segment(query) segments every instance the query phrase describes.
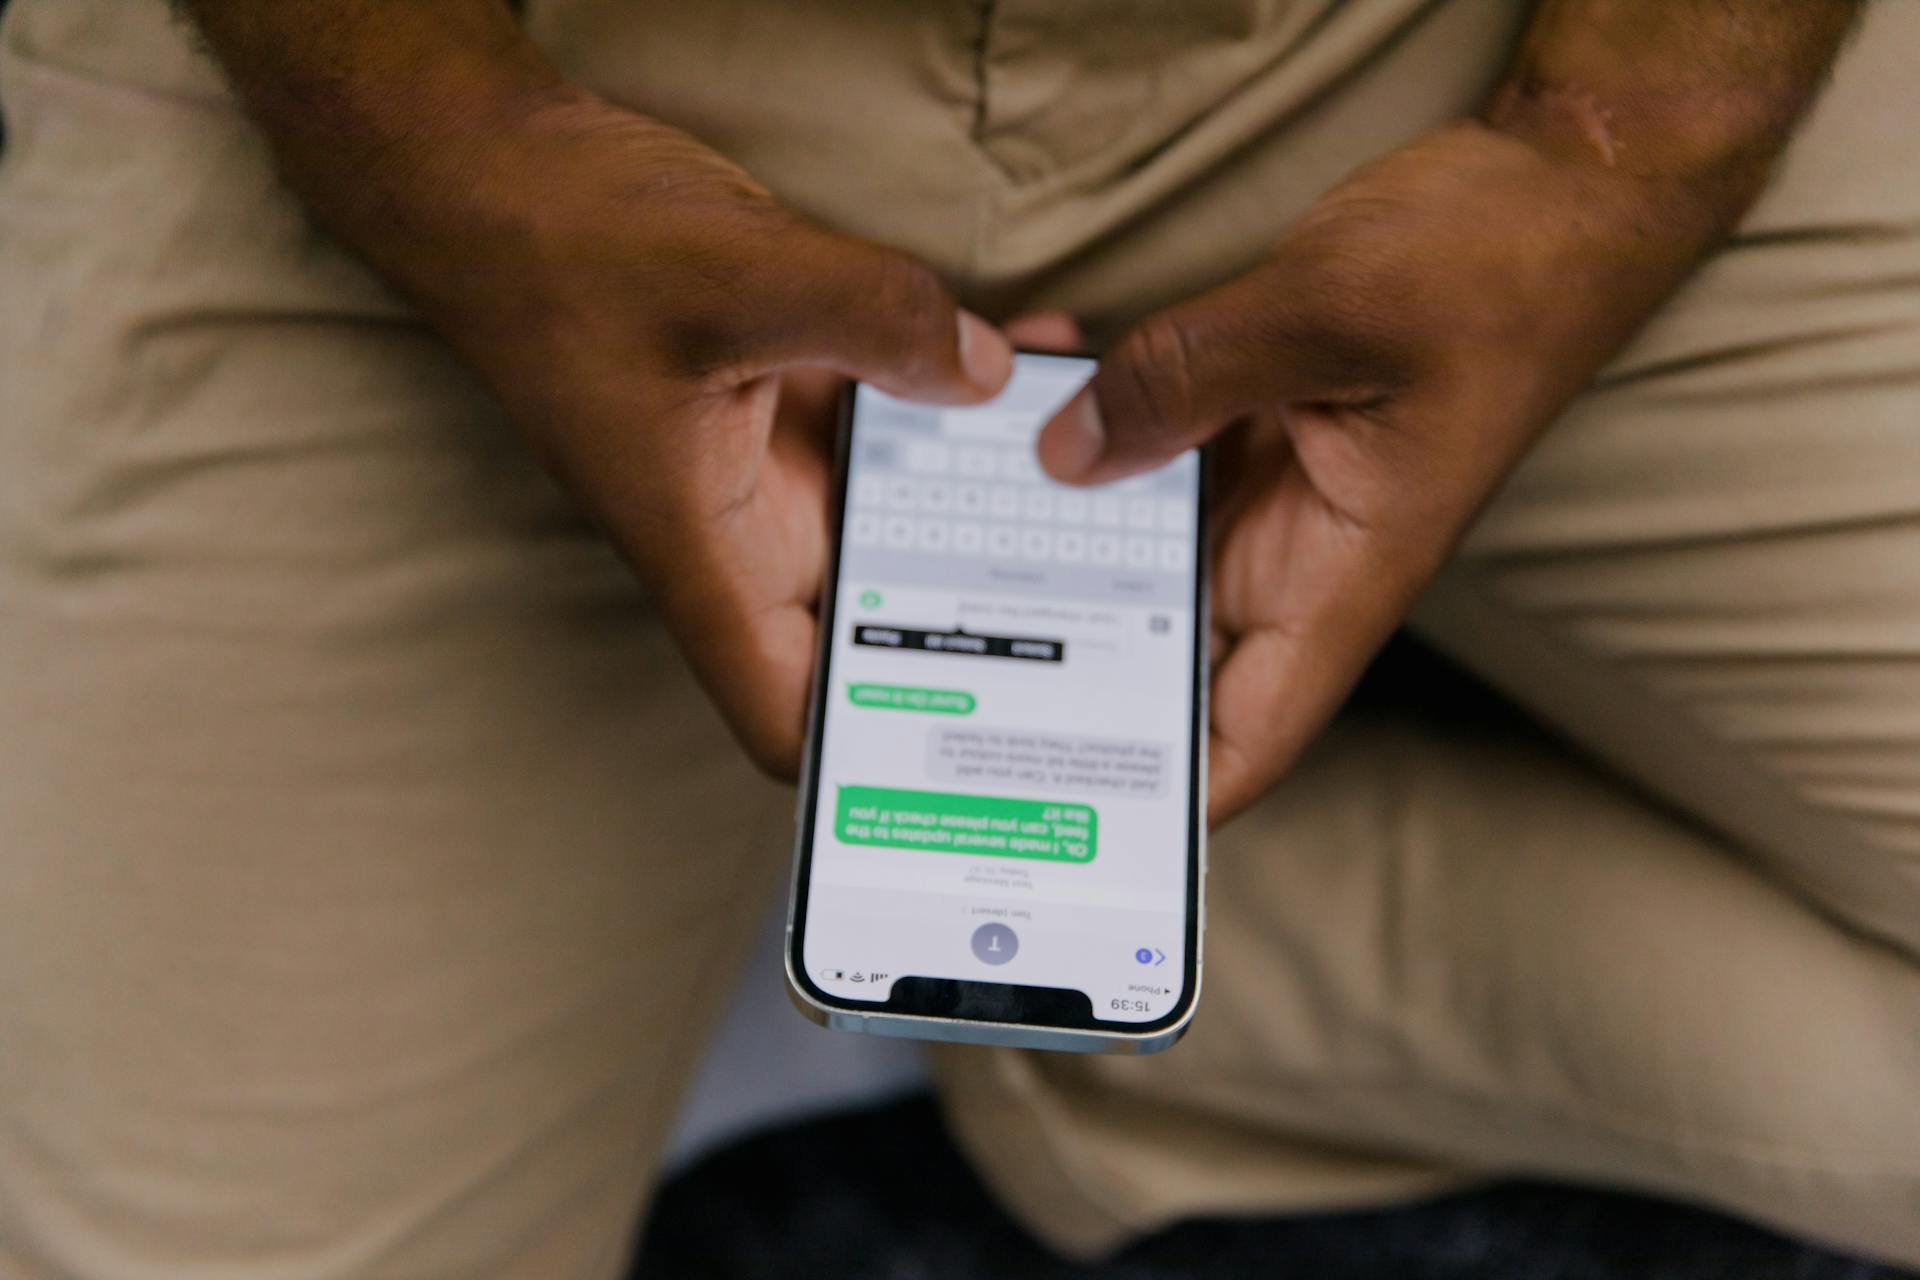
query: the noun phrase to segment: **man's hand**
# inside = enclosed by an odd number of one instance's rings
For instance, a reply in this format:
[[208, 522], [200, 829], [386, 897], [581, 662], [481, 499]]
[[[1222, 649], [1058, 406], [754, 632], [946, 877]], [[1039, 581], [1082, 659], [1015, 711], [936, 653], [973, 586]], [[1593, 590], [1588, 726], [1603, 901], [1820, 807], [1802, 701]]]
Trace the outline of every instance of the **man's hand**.
[[506, 140], [467, 163], [467, 234], [394, 255], [393, 267], [442, 333], [486, 379], [546, 460], [635, 566], [708, 690], [754, 756], [771, 771], [788, 776], [797, 765], [815, 633], [814, 607], [827, 554], [826, 487], [833, 424], [815, 397], [796, 411], [793, 376], [806, 369], [858, 377], [904, 397], [962, 403], [994, 394], [1011, 371], [1011, 351], [998, 332], [960, 310], [928, 267], [877, 245], [829, 233], [784, 210], [740, 171], [683, 135], [581, 94], [565, 93], [525, 115]]
[[[1042, 463], [1055, 478], [1093, 484], [1154, 466], [1199, 443], [1219, 439], [1210, 814], [1223, 821], [1281, 776], [1326, 720], [1524, 451], [1740, 215], [1842, 35], [1852, 4], [1831, 0], [1725, 7], [1716, 0], [1646, 0], [1658, 22], [1631, 3], [1553, 0], [1543, 6], [1525, 62], [1484, 119], [1446, 128], [1363, 169], [1320, 201], [1251, 274], [1144, 321], [1109, 353], [1092, 384], [1048, 425], [1039, 444]], [[1614, 108], [1606, 97], [1650, 74], [1701, 75], [1717, 36], [1734, 48], [1741, 81], [1719, 102], [1708, 89], [1662, 95], [1660, 84]], [[1684, 124], [1660, 128], [1662, 101], [1686, 108]], [[1770, 39], [1787, 43], [1770, 62], [1755, 51]]]
[[561, 83], [496, 0], [426, 0], [406, 6], [347, 0], [320, 18], [296, 0], [196, 0], [190, 6], [274, 145], [284, 173], [318, 218], [397, 285], [487, 383], [544, 459], [632, 562], [709, 692], [755, 759], [775, 774], [790, 775], [798, 764], [827, 535], [825, 490], [831, 445], [830, 374], [862, 378], [902, 397], [962, 403], [993, 395], [1011, 373], [1011, 350], [998, 331], [962, 311], [926, 265], [874, 244], [829, 232], [784, 209], [742, 171], [684, 134]]

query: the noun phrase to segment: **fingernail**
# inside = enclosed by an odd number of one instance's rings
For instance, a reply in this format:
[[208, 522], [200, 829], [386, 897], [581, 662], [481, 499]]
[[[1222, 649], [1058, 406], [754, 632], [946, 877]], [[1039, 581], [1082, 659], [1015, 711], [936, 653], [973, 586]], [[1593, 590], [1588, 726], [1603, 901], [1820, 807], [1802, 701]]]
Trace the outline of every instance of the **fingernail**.
[[1043, 468], [1056, 479], [1070, 481], [1086, 476], [1104, 453], [1106, 438], [1096, 399], [1091, 389], [1082, 389], [1059, 413], [1043, 433], [1038, 444], [1038, 452]]
[[998, 393], [1012, 374], [1012, 350], [995, 328], [977, 315], [963, 309], [958, 312], [959, 354], [961, 366], [969, 381], [982, 390]]

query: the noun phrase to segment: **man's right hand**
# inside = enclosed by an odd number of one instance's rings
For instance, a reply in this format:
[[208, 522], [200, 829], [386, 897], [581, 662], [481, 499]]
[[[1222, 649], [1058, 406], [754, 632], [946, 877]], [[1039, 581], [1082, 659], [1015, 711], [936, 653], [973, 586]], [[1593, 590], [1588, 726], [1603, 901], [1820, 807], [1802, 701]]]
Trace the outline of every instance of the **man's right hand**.
[[968, 403], [996, 393], [1011, 372], [1011, 351], [998, 331], [961, 311], [929, 268], [897, 252], [821, 229], [782, 207], [744, 173], [688, 136], [565, 84], [498, 0], [340, 0], [318, 16], [305, 0], [183, 0], [273, 147], [284, 176], [318, 220], [402, 290], [492, 389], [544, 459], [635, 566], [706, 687], [749, 751], [769, 771], [789, 776], [797, 766], [827, 540], [826, 481], [830, 451], [830, 374], [858, 377], [907, 398]]
[[484, 144], [452, 146], [420, 167], [428, 195], [401, 192], [403, 213], [363, 249], [421, 305], [431, 322], [487, 381], [543, 458], [635, 566], [704, 684], [749, 751], [769, 771], [790, 776], [798, 760], [827, 540], [826, 495], [832, 424], [779, 412], [784, 376], [810, 367], [862, 379], [903, 397], [942, 402], [974, 402], [997, 392], [1011, 371], [1011, 351], [998, 331], [960, 310], [930, 268], [895, 251], [821, 229], [782, 207], [739, 169], [684, 134], [573, 89], [554, 88]]

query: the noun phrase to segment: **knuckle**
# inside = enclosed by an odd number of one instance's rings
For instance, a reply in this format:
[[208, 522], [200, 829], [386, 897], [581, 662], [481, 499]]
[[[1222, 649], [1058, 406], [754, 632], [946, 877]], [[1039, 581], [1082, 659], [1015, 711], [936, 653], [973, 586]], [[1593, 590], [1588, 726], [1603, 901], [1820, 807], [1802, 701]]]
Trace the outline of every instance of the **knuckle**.
[[1162, 313], [1144, 320], [1122, 343], [1116, 365], [1123, 375], [1114, 389], [1119, 392], [1122, 413], [1112, 416], [1111, 426], [1120, 427], [1129, 420], [1152, 437], [1180, 435], [1192, 424], [1196, 401], [1190, 338], [1185, 324], [1175, 315]]
[[775, 730], [761, 727], [747, 736], [747, 754], [761, 773], [776, 783], [791, 783], [801, 772], [801, 745], [790, 736]]
[[736, 372], [749, 363], [756, 344], [723, 308], [695, 307], [680, 311], [661, 323], [659, 344], [666, 369], [671, 376], [695, 384], [724, 383], [732, 380]]
[[683, 243], [661, 253], [663, 267], [655, 283], [656, 345], [669, 372], [694, 382], [723, 377], [749, 360], [757, 344], [750, 322], [751, 272], [730, 240], [722, 238]]
[[913, 258], [888, 250], [878, 250], [868, 297], [861, 300], [868, 323], [873, 326], [890, 358], [896, 362], [902, 373], [913, 377], [937, 372], [948, 363], [946, 348], [952, 325], [951, 308], [945, 304], [946, 288], [931, 268]]
[[649, 273], [644, 305], [654, 318], [653, 329], [657, 350], [667, 371], [698, 385], [738, 381], [771, 344], [778, 342], [796, 309], [783, 298], [794, 289], [792, 269], [780, 276], [778, 264], [807, 261], [806, 245], [791, 247], [792, 224], [780, 210], [755, 206], [677, 227], [675, 234], [659, 239]]
[[1406, 271], [1371, 246], [1329, 245], [1309, 257], [1280, 264], [1285, 297], [1311, 301], [1276, 308], [1269, 325], [1272, 347], [1289, 350], [1310, 382], [1324, 385], [1340, 399], [1368, 399], [1395, 395], [1418, 377], [1418, 349], [1409, 334], [1428, 327], [1412, 323], [1424, 307], [1419, 274]]
[[749, 758], [762, 774], [777, 782], [791, 783], [799, 773], [801, 745], [797, 734], [764, 718], [757, 718], [740, 727], [740, 736]]

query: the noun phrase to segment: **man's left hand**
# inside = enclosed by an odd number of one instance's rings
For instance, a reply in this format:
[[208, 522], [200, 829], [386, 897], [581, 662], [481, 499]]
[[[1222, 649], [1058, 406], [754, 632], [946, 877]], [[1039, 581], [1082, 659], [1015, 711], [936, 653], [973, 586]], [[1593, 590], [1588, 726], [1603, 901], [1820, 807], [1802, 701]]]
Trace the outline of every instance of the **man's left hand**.
[[1218, 438], [1210, 811], [1215, 822], [1232, 815], [1280, 777], [1329, 717], [1525, 450], [1671, 290], [1714, 238], [1714, 215], [1670, 188], [1569, 159], [1477, 121], [1446, 128], [1363, 169], [1317, 203], [1252, 273], [1143, 321], [1108, 354], [1092, 384], [1050, 421], [1038, 446], [1043, 466], [1059, 480], [1095, 484], [1159, 465], [1186, 449]]

